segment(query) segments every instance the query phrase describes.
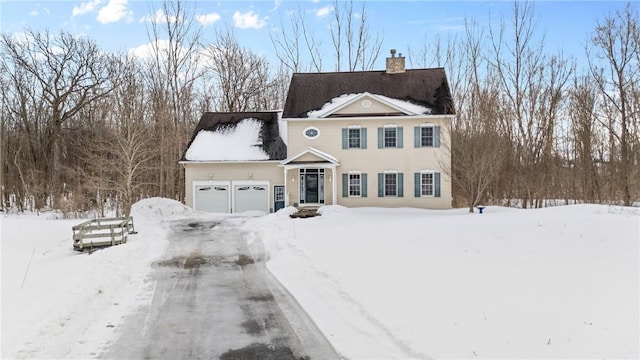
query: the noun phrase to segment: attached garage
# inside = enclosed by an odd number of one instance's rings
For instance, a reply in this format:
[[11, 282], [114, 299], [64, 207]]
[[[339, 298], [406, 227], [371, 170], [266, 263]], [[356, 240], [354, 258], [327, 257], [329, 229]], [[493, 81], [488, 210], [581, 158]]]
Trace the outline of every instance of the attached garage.
[[226, 213], [230, 212], [231, 190], [230, 182], [216, 181], [207, 181], [203, 182], [194, 182], [194, 210], [211, 212]]
[[240, 184], [234, 182], [234, 190], [233, 199], [234, 201], [233, 212], [236, 213], [247, 211], [258, 211], [269, 212], [270, 207], [269, 204], [269, 183], [258, 183], [254, 182], [250, 183]]
[[180, 161], [185, 171], [185, 204], [196, 210], [220, 213], [240, 213], [248, 211], [258, 211], [269, 213], [284, 206], [284, 171], [279, 165], [286, 157], [286, 145], [280, 135], [280, 113], [275, 111], [246, 113], [242, 112], [214, 113], [208, 112], [203, 115]]

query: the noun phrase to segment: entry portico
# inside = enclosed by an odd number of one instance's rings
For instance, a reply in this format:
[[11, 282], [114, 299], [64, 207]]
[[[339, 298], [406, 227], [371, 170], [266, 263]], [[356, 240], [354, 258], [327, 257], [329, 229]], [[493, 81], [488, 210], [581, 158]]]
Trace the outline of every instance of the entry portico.
[[[333, 205], [337, 204], [337, 192], [336, 169], [340, 164], [338, 160], [333, 156], [312, 147], [307, 147], [306, 149], [282, 161], [279, 166], [283, 167], [284, 174], [285, 194], [285, 200], [287, 204], [296, 203], [302, 207], [309, 206]], [[330, 197], [330, 202], [326, 199]]]

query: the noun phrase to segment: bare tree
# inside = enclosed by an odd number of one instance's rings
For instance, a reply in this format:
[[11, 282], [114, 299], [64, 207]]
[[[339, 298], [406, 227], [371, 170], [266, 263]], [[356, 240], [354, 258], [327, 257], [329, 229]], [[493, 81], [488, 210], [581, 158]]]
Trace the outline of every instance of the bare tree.
[[195, 84], [202, 74], [199, 62], [200, 55], [202, 29], [195, 20], [192, 9], [182, 0], [171, 1], [165, 0], [160, 9], [152, 8], [149, 25], [147, 30], [152, 52], [152, 56], [148, 64], [147, 78], [150, 84], [148, 90], [151, 95], [152, 111], [156, 126], [158, 163], [158, 194], [172, 198], [183, 199], [184, 191], [182, 168], [176, 163], [188, 140], [197, 116], [195, 112], [196, 94]]
[[507, 36], [507, 28], [503, 23], [497, 31], [491, 27], [489, 37], [492, 45], [490, 61], [501, 88], [501, 97], [508, 105], [500, 114], [499, 119], [514, 146], [516, 164], [514, 177], [521, 187], [518, 192], [524, 206], [541, 206], [541, 200], [547, 189], [545, 184], [549, 181], [549, 164], [553, 142], [553, 132], [558, 116], [563, 92], [570, 75], [572, 67], [568, 61], [563, 59], [561, 55], [549, 56], [545, 55], [544, 40], [536, 42], [534, 37], [536, 28], [533, 4], [529, 2], [523, 3], [515, 2], [513, 9], [513, 23], [511, 37]]
[[208, 61], [205, 67], [213, 81], [213, 87], [210, 92], [221, 94], [215, 107], [219, 111], [251, 111], [264, 110], [263, 105], [271, 105], [269, 99], [272, 95], [272, 89], [276, 88], [275, 83], [271, 81], [268, 61], [250, 50], [240, 46], [232, 30], [228, 28], [223, 32], [218, 34], [216, 44], [207, 48], [205, 52]]
[[270, 34], [270, 39], [275, 51], [276, 56], [280, 61], [289, 71], [294, 72], [313, 71], [320, 72], [323, 68], [323, 55], [321, 49], [322, 43], [307, 26], [308, 22], [302, 9], [298, 7], [297, 11], [289, 11], [289, 27], [281, 20], [279, 28], [273, 30]]
[[330, 25], [330, 29], [335, 59], [335, 71], [341, 71], [372, 70], [379, 55], [382, 44], [382, 38], [377, 34], [373, 38], [370, 30], [366, 10], [365, 3], [363, 3], [359, 15], [359, 24], [354, 24], [357, 16], [354, 12], [352, 0], [341, 2], [334, 0], [333, 12], [334, 14], [333, 21]]
[[93, 41], [83, 38], [77, 38], [70, 34], [64, 32], [54, 35], [48, 32], [36, 32], [28, 29], [25, 38], [20, 39], [4, 34], [0, 37], [4, 62], [12, 72], [27, 75], [33, 82], [30, 86], [31, 91], [22, 92], [26, 95], [40, 98], [46, 106], [46, 126], [49, 134], [39, 155], [50, 154], [44, 168], [44, 175], [46, 179], [46, 192], [54, 199], [54, 205], [58, 203], [64, 191], [64, 179], [62, 155], [63, 151], [62, 135], [63, 125], [71, 119], [80, 111], [92, 103], [109, 95], [114, 87], [114, 80], [117, 76], [112, 56], [102, 52]]
[[598, 136], [596, 127], [597, 123], [596, 117], [597, 117], [598, 96], [595, 82], [590, 77], [583, 77], [581, 78], [575, 78], [572, 86], [569, 92], [569, 112], [571, 120], [571, 128], [574, 145], [573, 158], [575, 162], [576, 175], [576, 179], [579, 183], [580, 187], [579, 191], [575, 192], [576, 197], [583, 199], [588, 202], [601, 202], [602, 198], [600, 188], [600, 177], [598, 173], [597, 164], [594, 158], [596, 151], [594, 147], [598, 140]]
[[608, 16], [596, 26], [592, 41], [592, 47], [588, 49], [591, 73], [598, 87], [603, 100], [603, 105], [611, 110], [603, 113], [610, 116], [598, 118], [599, 122], [605, 126], [609, 133], [610, 152], [609, 161], [612, 166], [612, 178], [619, 181], [622, 200], [625, 205], [631, 205], [634, 184], [633, 175], [638, 173], [636, 161], [640, 156], [634, 153], [638, 148], [639, 137], [638, 133], [640, 117], [639, 113], [638, 90], [640, 86], [640, 64], [638, 60], [640, 56], [640, 24], [638, 13], [628, 4], [624, 10]]

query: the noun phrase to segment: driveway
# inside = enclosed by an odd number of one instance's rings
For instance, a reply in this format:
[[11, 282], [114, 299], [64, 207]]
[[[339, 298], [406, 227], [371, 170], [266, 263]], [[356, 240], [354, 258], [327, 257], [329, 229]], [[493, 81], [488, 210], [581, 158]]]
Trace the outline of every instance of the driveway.
[[336, 359], [340, 358], [298, 304], [273, 278], [264, 266], [264, 252], [259, 241], [252, 242], [251, 252], [238, 225], [240, 218], [220, 218], [204, 221], [195, 219], [173, 223], [169, 245], [164, 259], [155, 263], [151, 280], [154, 285], [154, 295], [149, 305], [142, 307], [126, 319], [121, 330], [122, 335], [103, 356], [106, 358], [169, 359], [202, 358], [227, 360], [250, 359]]

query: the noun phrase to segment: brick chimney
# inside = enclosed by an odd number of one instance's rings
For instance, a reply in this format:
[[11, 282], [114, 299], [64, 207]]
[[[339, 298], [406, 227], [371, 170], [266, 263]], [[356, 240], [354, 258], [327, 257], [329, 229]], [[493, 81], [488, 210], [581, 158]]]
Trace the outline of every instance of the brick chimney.
[[405, 59], [401, 53], [396, 58], [396, 49], [391, 49], [390, 54], [391, 52], [391, 57], [386, 57], [386, 73], [390, 74], [403, 73], [405, 72]]

